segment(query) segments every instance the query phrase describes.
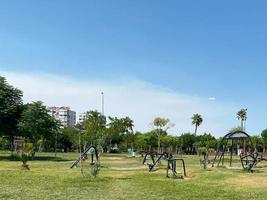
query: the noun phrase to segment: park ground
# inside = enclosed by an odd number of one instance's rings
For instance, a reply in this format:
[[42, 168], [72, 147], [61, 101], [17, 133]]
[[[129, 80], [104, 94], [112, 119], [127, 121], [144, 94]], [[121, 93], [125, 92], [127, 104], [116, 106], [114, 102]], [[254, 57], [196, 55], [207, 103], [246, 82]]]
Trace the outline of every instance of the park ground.
[[79, 168], [74, 169], [70, 169], [71, 163], [78, 157], [78, 153], [58, 153], [56, 159], [52, 153], [38, 153], [36, 159], [28, 163], [31, 169], [27, 171], [20, 170], [21, 162], [17, 161], [11, 161], [9, 156], [11, 152], [0, 152], [0, 199], [18, 199], [22, 200], [27, 199], [88, 199], [92, 200], [97, 199], [119, 200], [126, 199], [177, 199], [186, 200], [203, 199], [207, 200], [228, 199], [238, 200], [243, 199], [250, 199], [267, 200], [267, 163], [263, 163], [252, 173], [245, 172], [241, 169], [237, 157], [235, 161], [235, 167], [229, 168], [210, 168], [206, 170], [200, 168], [199, 163], [199, 158], [196, 156], [183, 156], [185, 160], [188, 176], [183, 179], [178, 179], [166, 178], [164, 166], [160, 169], [152, 173], [148, 172], [147, 167], [142, 165], [142, 160], [140, 157], [132, 158], [125, 154], [106, 154], [101, 156], [101, 170], [99, 174], [96, 178], [82, 178]]

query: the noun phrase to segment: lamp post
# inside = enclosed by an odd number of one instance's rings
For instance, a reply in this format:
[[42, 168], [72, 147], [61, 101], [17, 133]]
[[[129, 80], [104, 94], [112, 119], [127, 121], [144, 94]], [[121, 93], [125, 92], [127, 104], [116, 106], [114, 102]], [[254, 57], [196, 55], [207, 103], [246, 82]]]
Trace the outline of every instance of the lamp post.
[[102, 115], [104, 115], [104, 92], [101, 92], [102, 100]]

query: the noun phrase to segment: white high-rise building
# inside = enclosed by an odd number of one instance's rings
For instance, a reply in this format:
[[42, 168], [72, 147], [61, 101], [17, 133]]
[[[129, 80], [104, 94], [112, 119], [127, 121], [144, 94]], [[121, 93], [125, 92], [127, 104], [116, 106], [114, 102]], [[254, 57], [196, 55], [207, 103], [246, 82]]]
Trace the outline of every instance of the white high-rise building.
[[76, 112], [69, 109], [71, 108], [63, 106], [61, 107], [48, 107], [49, 111], [49, 114], [54, 117], [61, 122], [61, 128], [66, 127], [71, 127], [75, 126], [76, 122]]
[[79, 114], [78, 123], [82, 124], [81, 123], [86, 119], [86, 113], [81, 113]]

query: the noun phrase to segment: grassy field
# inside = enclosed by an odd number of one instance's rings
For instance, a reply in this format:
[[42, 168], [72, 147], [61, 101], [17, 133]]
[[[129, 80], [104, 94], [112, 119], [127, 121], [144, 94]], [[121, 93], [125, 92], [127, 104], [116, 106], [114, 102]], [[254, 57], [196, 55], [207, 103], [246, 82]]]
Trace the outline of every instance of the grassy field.
[[198, 157], [194, 156], [185, 156], [187, 171], [188, 176], [184, 179], [169, 179], [165, 177], [165, 167], [149, 174], [147, 168], [141, 164], [141, 158], [131, 158], [126, 155], [101, 155], [101, 170], [97, 178], [82, 178], [79, 168], [73, 169], [69, 168], [71, 164], [79, 154], [71, 153], [66, 154], [60, 153], [55, 159], [53, 154], [45, 153], [41, 153], [37, 154], [37, 160], [29, 162], [31, 170], [27, 171], [20, 170], [21, 162], [13, 161], [9, 161], [10, 152], [0, 152], [0, 199], [91, 199], [106, 199], [110, 200], [117, 199], [180, 199], [184, 200], [205, 199], [210, 199], [214, 200], [221, 199], [258, 199], [267, 200], [267, 163], [263, 164], [252, 173], [247, 173], [237, 167], [239, 164], [237, 160], [234, 168], [215, 168], [204, 170], [199, 167]]

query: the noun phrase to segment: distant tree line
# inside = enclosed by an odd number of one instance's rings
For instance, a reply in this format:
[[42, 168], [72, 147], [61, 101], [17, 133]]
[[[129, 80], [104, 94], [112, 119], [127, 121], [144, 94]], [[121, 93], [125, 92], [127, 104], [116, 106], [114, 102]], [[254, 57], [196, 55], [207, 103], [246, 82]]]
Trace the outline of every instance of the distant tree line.
[[[63, 152], [76, 151], [81, 147], [82, 151], [90, 145], [96, 146], [104, 152], [126, 152], [129, 148], [133, 148], [139, 151], [147, 151], [152, 150], [161, 152], [163, 151], [182, 152], [190, 154], [196, 152], [196, 146], [208, 149], [216, 149], [217, 145], [221, 138], [216, 138], [209, 133], [197, 134], [198, 128], [203, 121], [202, 116], [198, 114], [194, 114], [192, 118], [192, 123], [195, 127], [193, 133], [169, 134], [170, 130], [174, 125], [170, 120], [166, 118], [156, 117], [152, 122], [153, 127], [151, 131], [145, 132], [134, 131], [134, 121], [128, 117], [107, 117], [95, 110], [88, 111], [84, 121], [74, 127], [59, 128], [61, 123], [47, 113], [49, 113], [45, 105], [40, 101], [24, 104], [22, 100], [23, 92], [7, 83], [6, 79], [0, 76], [0, 149], [5, 150], [15, 150], [14, 141], [19, 138], [32, 145], [32, 155], [34, 158], [35, 152], [42, 151], [61, 151]], [[267, 145], [267, 130], [264, 130], [260, 136], [252, 136], [253, 144], [258, 148], [265, 150]], [[241, 130], [244, 130], [245, 122], [247, 118], [246, 109], [242, 109], [236, 114], [241, 123]]]

